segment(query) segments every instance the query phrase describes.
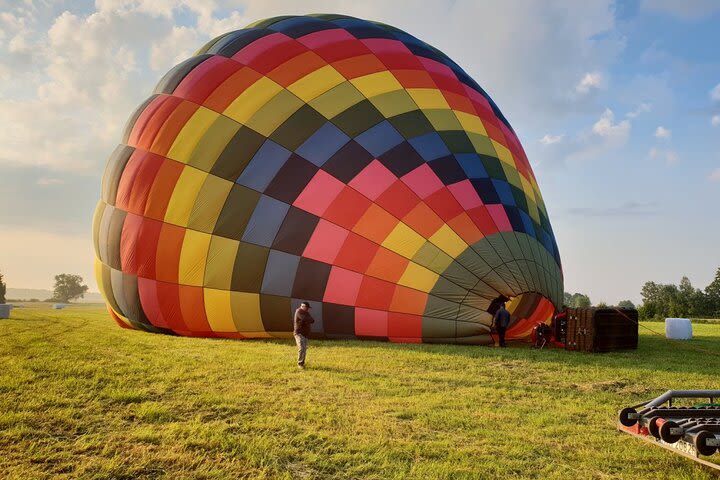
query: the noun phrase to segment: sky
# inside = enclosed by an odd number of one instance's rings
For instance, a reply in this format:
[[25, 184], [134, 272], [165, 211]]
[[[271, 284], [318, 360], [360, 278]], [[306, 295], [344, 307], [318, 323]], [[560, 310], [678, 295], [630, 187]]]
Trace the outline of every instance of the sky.
[[407, 2], [339, 0], [330, 1], [116, 0], [79, 1], [43, 0], [0, 0], [0, 268], [10, 288], [52, 288], [54, 274], [77, 273], [95, 292], [91, 227], [105, 161], [119, 141], [125, 121], [168, 69], [189, 56], [211, 38], [264, 18], [284, 14], [341, 13], [394, 25], [438, 48], [464, 68], [494, 99], [519, 136], [538, 179], [562, 257], [566, 291], [586, 293], [595, 302], [639, 301], [644, 282], [678, 283], [685, 274], [697, 288], [709, 284], [720, 264], [720, 106], [720, 2], [716, 0], [544, 0], [442, 0]]

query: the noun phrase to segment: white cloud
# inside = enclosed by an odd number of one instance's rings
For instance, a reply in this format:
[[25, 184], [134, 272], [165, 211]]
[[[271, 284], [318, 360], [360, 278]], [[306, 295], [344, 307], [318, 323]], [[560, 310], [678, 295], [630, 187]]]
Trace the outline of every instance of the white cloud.
[[710, 174], [708, 178], [712, 181], [715, 182], [720, 182], [720, 168], [715, 168]]
[[654, 136], [659, 139], [669, 139], [672, 135], [672, 134], [671, 130], [667, 129], [662, 126], [658, 126], [655, 132]]
[[719, 126], [720, 124], [720, 115], [714, 115], [711, 119], [711, 124], [714, 126]]
[[713, 101], [720, 101], [720, 83], [717, 85], [711, 90], [710, 95]]
[[606, 109], [597, 122], [593, 126], [592, 131], [597, 135], [606, 139], [609, 144], [616, 146], [620, 146], [626, 144], [629, 138], [631, 127], [630, 122], [626, 119], [618, 123], [614, 123], [614, 114], [611, 109]]
[[635, 110], [627, 113], [625, 117], [631, 118], [635, 118], [639, 115], [643, 113], [650, 112], [652, 108], [652, 105], [648, 103], [641, 103]]
[[541, 137], [540, 142], [544, 145], [548, 145], [555, 144], [561, 142], [564, 137], [564, 134], [558, 135], [553, 135], [547, 134], [542, 138]]
[[45, 186], [60, 185], [64, 183], [63, 179], [48, 177], [42, 177], [37, 180], [37, 185], [41, 186]]
[[641, 9], [647, 11], [661, 12], [685, 19], [696, 19], [710, 14], [720, 9], [720, 4], [715, 0], [642, 0], [641, 5]]
[[589, 93], [591, 89], [598, 89], [603, 88], [605, 84], [605, 80], [603, 75], [599, 72], [595, 71], [596, 72], [589, 72], [585, 74], [575, 88], [576, 92], [583, 94]]
[[679, 158], [677, 152], [670, 150], [666, 150], [654, 148], [651, 148], [648, 154], [651, 159], [664, 161], [667, 165], [673, 164], [678, 162]]

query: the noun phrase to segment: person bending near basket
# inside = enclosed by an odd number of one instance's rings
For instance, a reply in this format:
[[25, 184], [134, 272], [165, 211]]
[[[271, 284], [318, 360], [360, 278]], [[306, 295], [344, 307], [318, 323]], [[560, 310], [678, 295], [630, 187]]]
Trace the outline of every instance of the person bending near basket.
[[298, 349], [298, 358], [297, 362], [299, 368], [304, 368], [308, 343], [308, 339], [310, 332], [311, 324], [315, 322], [309, 311], [310, 307], [309, 303], [304, 300], [296, 310], [294, 316], [294, 336]]
[[506, 347], [505, 338], [505, 334], [510, 322], [511, 318], [509, 311], [505, 307], [505, 303], [502, 303], [497, 311], [494, 316], [493, 321], [495, 324], [499, 339], [499, 347]]

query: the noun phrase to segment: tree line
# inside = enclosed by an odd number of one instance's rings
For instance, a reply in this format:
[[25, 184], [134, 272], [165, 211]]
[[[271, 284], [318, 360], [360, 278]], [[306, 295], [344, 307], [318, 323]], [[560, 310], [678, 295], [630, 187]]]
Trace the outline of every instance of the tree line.
[[[55, 282], [53, 290], [53, 298], [45, 300], [50, 302], [67, 303], [78, 298], [83, 298], [88, 289], [87, 285], [83, 284], [83, 278], [79, 275], [63, 273], [55, 276]], [[0, 271], [0, 304], [6, 303], [6, 295], [7, 287], [2, 273]]]
[[638, 311], [641, 318], [693, 317], [698, 318], [720, 318], [720, 268], [718, 268], [713, 281], [702, 290], [694, 287], [686, 276], [682, 277], [679, 285], [658, 283], [650, 281], [646, 282], [641, 291], [643, 302]]

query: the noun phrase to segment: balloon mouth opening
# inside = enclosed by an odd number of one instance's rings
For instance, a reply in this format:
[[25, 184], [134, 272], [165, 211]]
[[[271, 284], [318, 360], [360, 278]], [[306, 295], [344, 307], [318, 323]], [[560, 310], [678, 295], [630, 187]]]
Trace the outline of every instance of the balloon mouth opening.
[[514, 298], [503, 295], [501, 295], [492, 300], [487, 310], [492, 316], [499, 310], [500, 306], [509, 302]]

